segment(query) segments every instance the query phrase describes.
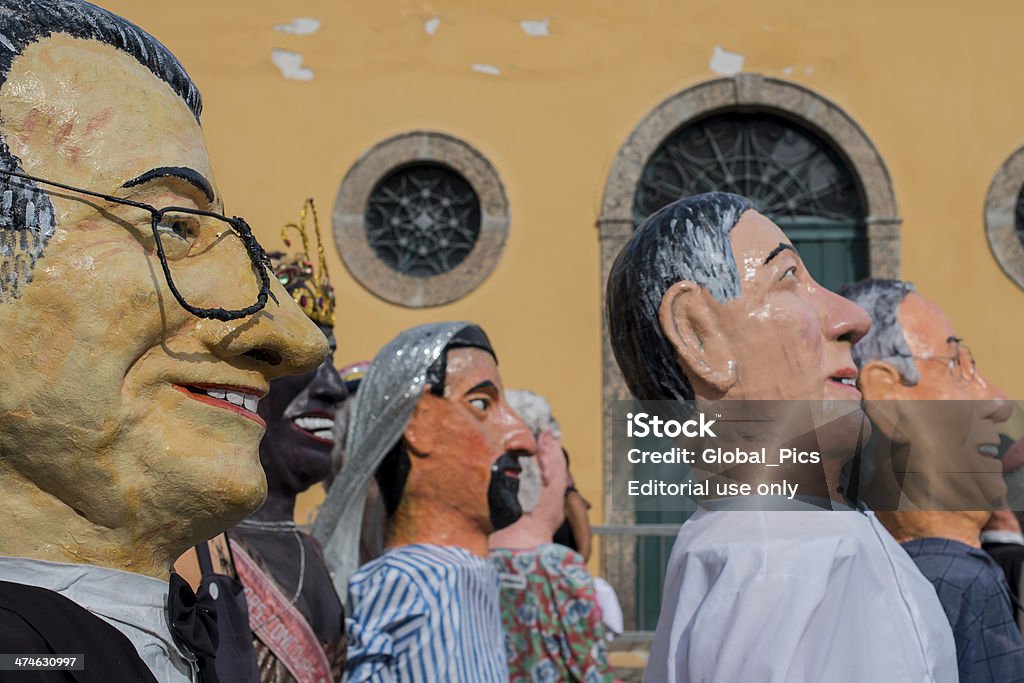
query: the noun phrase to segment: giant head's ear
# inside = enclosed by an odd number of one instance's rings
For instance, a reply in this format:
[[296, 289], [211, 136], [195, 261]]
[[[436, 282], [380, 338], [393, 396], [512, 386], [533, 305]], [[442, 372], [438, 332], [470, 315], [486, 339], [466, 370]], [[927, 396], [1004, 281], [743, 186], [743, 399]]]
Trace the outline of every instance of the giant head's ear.
[[897, 436], [895, 429], [900, 420], [900, 410], [903, 386], [900, 373], [893, 365], [881, 360], [873, 360], [861, 367], [858, 377], [858, 388], [861, 392], [864, 401], [863, 406], [875, 429], [886, 435], [890, 440]]
[[716, 302], [708, 290], [691, 281], [681, 281], [672, 285], [663, 297], [659, 309], [659, 320], [663, 333], [675, 350], [683, 372], [699, 396], [705, 392], [699, 389], [703, 387], [718, 395], [725, 394], [736, 382], [738, 377], [729, 342], [722, 333], [716, 309], [720, 304]]
[[893, 365], [881, 360], [871, 360], [860, 369], [858, 379], [858, 387], [864, 399], [870, 401], [884, 401], [902, 398], [903, 383], [899, 372]]
[[439, 403], [447, 400], [432, 393], [430, 385], [424, 387], [423, 392], [403, 433], [403, 438], [410, 456], [427, 457], [434, 451], [437, 438], [444, 432], [446, 426], [438, 423], [442, 421]]

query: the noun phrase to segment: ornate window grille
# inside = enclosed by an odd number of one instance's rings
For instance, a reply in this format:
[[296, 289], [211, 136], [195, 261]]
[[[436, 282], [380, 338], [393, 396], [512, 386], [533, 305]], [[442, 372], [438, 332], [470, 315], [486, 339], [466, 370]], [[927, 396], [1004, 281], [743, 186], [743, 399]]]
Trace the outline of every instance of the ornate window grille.
[[1024, 187], [1022, 187], [1017, 197], [1014, 216], [1017, 236], [1022, 245], [1024, 245]]
[[666, 139], [646, 163], [635, 193], [633, 215], [636, 226], [658, 209], [679, 198], [708, 191], [728, 191], [750, 198], [760, 212], [776, 222], [796, 244], [814, 277], [831, 288], [868, 275], [865, 211], [858, 182], [848, 164], [819, 136], [795, 123], [768, 113], [725, 112], [711, 115], [682, 127]]
[[432, 163], [415, 163], [398, 168], [381, 179], [372, 190], [366, 207], [365, 226], [368, 242], [378, 257], [392, 269], [404, 275], [427, 278], [448, 272], [460, 264], [472, 250], [480, 236], [481, 218], [480, 200], [468, 181], [449, 167]]

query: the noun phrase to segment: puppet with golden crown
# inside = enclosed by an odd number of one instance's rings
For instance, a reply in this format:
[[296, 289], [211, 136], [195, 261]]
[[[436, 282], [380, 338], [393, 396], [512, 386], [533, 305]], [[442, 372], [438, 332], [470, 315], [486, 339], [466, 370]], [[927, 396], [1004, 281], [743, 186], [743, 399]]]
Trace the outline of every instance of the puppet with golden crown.
[[[344, 613], [324, 564], [318, 543], [294, 525], [296, 495], [331, 475], [336, 413], [349, 394], [333, 363], [334, 295], [328, 277], [313, 200], [306, 200], [299, 224], [288, 224], [281, 233], [288, 247], [290, 230], [300, 235], [302, 251], [295, 254], [271, 253], [275, 275], [302, 310], [317, 324], [328, 340], [332, 352], [318, 368], [306, 374], [272, 381], [270, 394], [259, 403], [258, 412], [268, 426], [260, 447], [260, 458], [267, 475], [268, 495], [263, 507], [228, 533], [236, 572], [244, 585], [261, 681], [339, 681], [345, 658]], [[307, 219], [311, 217], [318, 251], [311, 255]]]

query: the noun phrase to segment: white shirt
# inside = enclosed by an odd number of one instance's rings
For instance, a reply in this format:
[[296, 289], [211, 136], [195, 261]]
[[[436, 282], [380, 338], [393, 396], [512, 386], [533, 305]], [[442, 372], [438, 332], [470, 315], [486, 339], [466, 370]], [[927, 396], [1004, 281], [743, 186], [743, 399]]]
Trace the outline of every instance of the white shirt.
[[982, 543], [990, 543], [1011, 544], [1024, 545], [1024, 534], [1018, 532], [1007, 530], [987, 530], [981, 532], [980, 538]]
[[166, 614], [168, 583], [152, 577], [90, 565], [57, 563], [18, 557], [0, 556], [0, 580], [35, 586], [59, 593], [99, 617], [123, 633], [132, 643], [145, 663], [160, 683], [186, 683], [193, 680], [193, 666], [173, 642]]
[[933, 587], [872, 513], [852, 510], [825, 511], [808, 506], [808, 511], [773, 511], [699, 510], [680, 529], [667, 568], [661, 612], [644, 679], [645, 683], [736, 683], [744, 681], [763, 683], [851, 683], [897, 681], [904, 683], [955, 683], [959, 679], [953, 634]]

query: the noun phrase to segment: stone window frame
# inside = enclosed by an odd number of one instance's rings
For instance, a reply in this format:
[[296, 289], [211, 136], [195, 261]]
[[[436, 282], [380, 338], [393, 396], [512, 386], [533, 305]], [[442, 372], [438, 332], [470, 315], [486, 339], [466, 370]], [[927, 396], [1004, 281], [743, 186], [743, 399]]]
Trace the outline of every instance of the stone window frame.
[[[605, 304], [608, 274], [616, 257], [633, 232], [633, 203], [635, 191], [645, 165], [662, 143], [677, 130], [705, 116], [724, 111], [766, 112], [792, 120], [828, 141], [852, 169], [860, 183], [865, 207], [870, 278], [899, 278], [900, 217], [892, 181], [879, 151], [858, 123], [839, 106], [803, 85], [754, 73], [744, 73], [732, 77], [718, 78], [697, 84], [667, 98], [650, 111], [631, 132], [612, 163], [604, 190], [601, 212], [597, 222], [600, 244], [601, 271], [603, 424], [604, 522], [612, 528], [628, 528], [636, 522], [625, 491], [615, 491], [611, 482], [628, 480], [626, 459], [613, 457], [611, 417], [614, 401], [631, 398], [611, 351]], [[631, 588], [619, 592], [628, 627], [635, 614], [636, 536], [612, 534], [604, 537], [603, 552], [605, 575], [614, 586]]]
[[[504, 186], [496, 169], [484, 155], [468, 143], [449, 134], [433, 131], [411, 131], [394, 136], [375, 145], [358, 159], [343, 179], [336, 195], [333, 211], [333, 234], [341, 259], [351, 274], [364, 288], [385, 301], [412, 308], [438, 306], [462, 298], [482, 283], [496, 267], [507, 240], [510, 222], [509, 204]], [[476, 243], [465, 259], [450, 271], [426, 278], [407, 275], [395, 271], [379, 258], [368, 241], [365, 224], [365, 212], [371, 193], [379, 181], [397, 169], [417, 163], [433, 163], [452, 169], [468, 181], [479, 198], [481, 211], [480, 232]]]
[[1024, 188], [1024, 147], [1020, 147], [998, 169], [988, 189], [984, 210], [984, 222], [987, 240], [994, 256], [1004, 273], [1020, 287], [1024, 288], [1024, 247], [1018, 235], [1016, 227], [1016, 213], [1018, 198]]

